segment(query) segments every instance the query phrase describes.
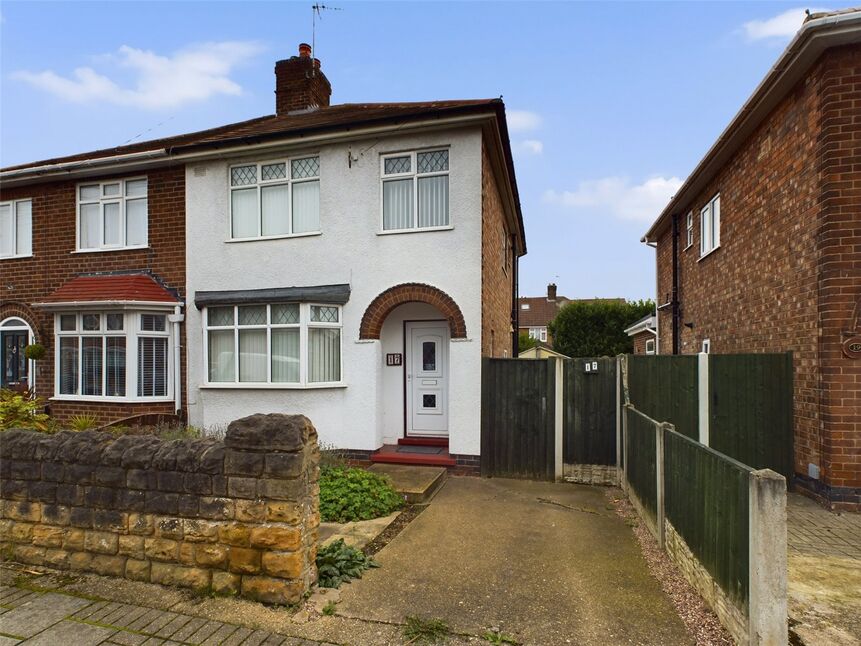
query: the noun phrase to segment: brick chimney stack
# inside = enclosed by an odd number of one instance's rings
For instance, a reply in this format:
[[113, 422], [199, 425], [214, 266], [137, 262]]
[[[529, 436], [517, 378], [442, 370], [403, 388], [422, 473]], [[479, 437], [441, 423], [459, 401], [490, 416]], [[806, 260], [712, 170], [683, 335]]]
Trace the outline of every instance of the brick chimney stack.
[[557, 297], [557, 286], [554, 282], [547, 285], [547, 301], [555, 301]]
[[325, 107], [330, 105], [331, 85], [320, 69], [320, 60], [311, 57], [311, 46], [305, 43], [301, 43], [298, 48], [299, 54], [288, 59], [277, 61], [275, 66], [276, 86], [275, 92], [276, 98], [276, 114], [281, 115], [314, 107]]

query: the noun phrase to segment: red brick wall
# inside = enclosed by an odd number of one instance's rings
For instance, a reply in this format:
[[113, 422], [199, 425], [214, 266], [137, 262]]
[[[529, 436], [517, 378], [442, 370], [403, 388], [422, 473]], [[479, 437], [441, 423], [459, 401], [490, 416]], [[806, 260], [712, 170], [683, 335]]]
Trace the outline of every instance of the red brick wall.
[[513, 262], [507, 272], [503, 269], [504, 253], [501, 230], [509, 235], [505, 220], [502, 200], [486, 147], [483, 144], [482, 151], [482, 349], [482, 356], [495, 357], [512, 356], [511, 314], [512, 308]]
[[645, 331], [635, 334], [632, 338], [634, 346], [633, 350], [634, 354], [646, 354], [646, 341], [655, 339], [655, 335], [650, 332]]
[[[858, 99], [861, 48], [854, 46], [827, 51], [702, 192], [679, 213], [680, 350], [684, 353], [698, 352], [705, 337], [710, 339], [712, 353], [793, 351], [795, 371], [795, 469], [806, 475], [808, 462], [820, 465], [822, 481], [831, 486], [861, 487], [861, 412], [861, 362], [842, 358], [839, 347], [840, 330], [847, 325], [851, 308], [861, 294], [858, 203], [861, 195], [861, 140], [861, 103]], [[699, 210], [719, 191], [721, 196], [721, 247], [701, 260], [699, 256]], [[658, 304], [669, 302], [672, 292], [672, 238], [669, 226], [657, 240]], [[661, 353], [672, 352], [672, 308], [660, 309]], [[685, 251], [685, 214], [694, 211], [694, 244]]]
[[[0, 319], [15, 315], [23, 316], [31, 325], [37, 337], [49, 350], [44, 360], [36, 362], [36, 394], [45, 400], [54, 395], [54, 348], [53, 314], [34, 309], [31, 304], [42, 299], [75, 276], [84, 273], [126, 270], [148, 270], [184, 297], [185, 291], [185, 170], [183, 166], [148, 171], [148, 249], [76, 254], [76, 181], [54, 182], [0, 191], [0, 200], [32, 198], [33, 256], [28, 258], [0, 260], [0, 286], [2, 293], [0, 304]], [[94, 415], [102, 423], [142, 413], [173, 414], [174, 403], [126, 403], [49, 401], [51, 413], [60, 420], [82, 413]], [[185, 401], [185, 366], [183, 361], [180, 377]], [[182, 346], [185, 347], [185, 331], [182, 325]], [[93, 178], [100, 181], [110, 176]]]

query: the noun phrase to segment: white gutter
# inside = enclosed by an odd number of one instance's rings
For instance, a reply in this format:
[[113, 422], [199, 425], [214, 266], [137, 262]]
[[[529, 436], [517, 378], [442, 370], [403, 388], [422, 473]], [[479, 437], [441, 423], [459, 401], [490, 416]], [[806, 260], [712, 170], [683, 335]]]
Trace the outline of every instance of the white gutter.
[[168, 317], [169, 321], [173, 324], [174, 350], [174, 393], [175, 411], [177, 415], [181, 415], [182, 405], [181, 395], [182, 391], [181, 368], [181, 345], [180, 324], [184, 321], [184, 317], [181, 305], [175, 305], [173, 314]]
[[124, 300], [98, 300], [94, 301], [78, 301], [50, 302], [32, 303], [33, 307], [40, 309], [47, 310], [65, 309], [71, 307], [77, 308], [88, 307], [118, 307], [139, 309], [142, 308], [155, 308], [160, 309], [173, 308], [177, 307], [177, 301], [167, 302], [135, 301]]
[[[495, 118], [495, 112], [491, 111], [481, 114], [438, 118], [400, 124], [369, 127], [360, 129], [313, 135], [296, 135], [265, 142], [237, 144], [227, 147], [206, 148], [206, 150], [174, 155], [169, 153], [169, 148], [86, 160], [72, 161], [0, 172], [0, 182], [9, 187], [42, 181], [60, 176], [65, 178], [91, 174], [94, 170], [103, 173], [132, 167], [136, 169], [159, 165], [168, 162], [182, 163], [212, 159], [240, 153], [264, 151], [274, 148], [281, 148], [305, 144], [316, 144], [334, 141], [351, 141], [389, 132], [405, 133], [448, 125], [467, 125]], [[278, 133], [265, 133], [256, 135], [246, 135], [247, 138], [273, 135]], [[334, 126], [350, 128], [348, 124], [344, 126]]]

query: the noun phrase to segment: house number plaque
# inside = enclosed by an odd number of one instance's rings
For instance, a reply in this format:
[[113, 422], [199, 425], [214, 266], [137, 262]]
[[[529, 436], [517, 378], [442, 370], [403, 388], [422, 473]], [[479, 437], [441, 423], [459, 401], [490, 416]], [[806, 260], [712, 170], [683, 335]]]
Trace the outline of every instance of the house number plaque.
[[402, 366], [402, 359], [403, 355], [399, 353], [386, 353], [386, 366]]
[[861, 359], [861, 336], [854, 336], [845, 340], [843, 344], [843, 352], [846, 357], [853, 359]]

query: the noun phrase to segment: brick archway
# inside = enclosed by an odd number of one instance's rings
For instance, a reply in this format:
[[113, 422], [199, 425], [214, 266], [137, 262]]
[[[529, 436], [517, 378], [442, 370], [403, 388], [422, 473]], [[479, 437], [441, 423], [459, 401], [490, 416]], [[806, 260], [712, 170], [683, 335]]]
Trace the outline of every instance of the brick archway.
[[31, 331], [37, 342], [47, 346], [48, 344], [38, 323], [38, 318], [27, 304], [15, 301], [11, 301], [4, 303], [0, 309], [0, 321], [13, 317], [21, 319], [29, 326]]
[[435, 307], [445, 316], [449, 323], [452, 338], [466, 338], [466, 330], [465, 321], [460, 309], [454, 300], [446, 293], [430, 285], [418, 283], [404, 283], [390, 288], [378, 295], [368, 306], [362, 318], [359, 339], [379, 339], [383, 324], [390, 312], [401, 304], [412, 302], [421, 302], [429, 304]]

